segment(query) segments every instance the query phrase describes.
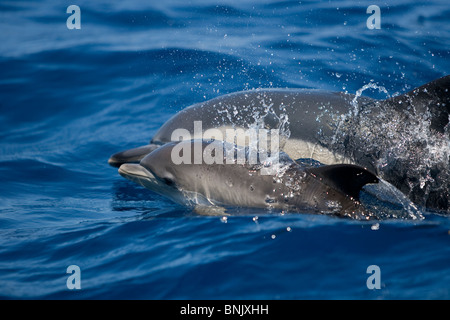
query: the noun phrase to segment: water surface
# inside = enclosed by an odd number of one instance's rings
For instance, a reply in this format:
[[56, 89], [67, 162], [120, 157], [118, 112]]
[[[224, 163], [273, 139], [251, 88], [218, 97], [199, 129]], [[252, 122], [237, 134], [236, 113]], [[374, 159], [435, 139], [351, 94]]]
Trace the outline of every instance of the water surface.
[[[447, 1], [388, 1], [381, 4], [381, 29], [369, 30], [366, 25], [368, 1], [243, 1], [206, 1], [78, 1], [81, 11], [81, 30], [69, 30], [66, 25], [68, 1], [4, 1], [0, 3], [0, 178], [0, 298], [130, 299], [450, 299], [450, 221], [448, 216], [428, 212], [420, 222], [401, 221], [363, 222], [307, 214], [283, 215], [279, 212], [245, 210], [225, 221], [218, 217], [204, 217], [123, 179], [106, 161], [113, 152], [145, 144], [164, 122], [179, 110], [194, 103], [235, 91], [266, 87], [314, 88], [355, 93], [369, 82], [384, 87], [391, 97], [450, 73], [450, 30], [448, 20], [450, 9]], [[78, 265], [81, 271], [81, 290], [69, 290], [66, 285], [69, 265]], [[369, 265], [378, 265], [381, 271], [381, 289], [370, 290], [366, 285]], [[369, 89], [362, 93], [375, 98], [385, 98], [387, 93]]]

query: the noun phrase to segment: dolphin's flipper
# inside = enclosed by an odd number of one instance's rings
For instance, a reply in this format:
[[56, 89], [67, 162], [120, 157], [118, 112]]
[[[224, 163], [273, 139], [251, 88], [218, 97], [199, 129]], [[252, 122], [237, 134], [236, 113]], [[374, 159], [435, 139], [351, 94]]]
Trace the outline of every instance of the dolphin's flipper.
[[340, 164], [336, 165], [329, 165], [318, 167], [312, 167], [305, 170], [326, 185], [358, 201], [360, 192], [365, 185], [368, 184], [378, 183], [379, 179], [374, 174], [360, 166], [345, 164]]
[[123, 151], [117, 153], [111, 156], [108, 161], [109, 164], [114, 167], [119, 167], [125, 163], [139, 163], [141, 159], [154, 150], [161, 146], [157, 144], [149, 144], [144, 146], [143, 146]]

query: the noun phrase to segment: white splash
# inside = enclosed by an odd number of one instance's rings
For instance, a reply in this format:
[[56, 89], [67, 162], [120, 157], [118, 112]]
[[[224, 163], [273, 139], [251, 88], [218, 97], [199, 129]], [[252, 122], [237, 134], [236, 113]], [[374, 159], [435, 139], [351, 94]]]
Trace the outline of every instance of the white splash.
[[359, 89], [357, 90], [355, 95], [351, 103], [351, 104], [353, 108], [353, 115], [356, 116], [358, 115], [359, 111], [358, 103], [357, 102], [358, 98], [362, 95], [362, 92], [368, 89], [378, 89], [379, 92], [382, 92], [386, 94], [387, 98], [391, 97], [385, 87], [381, 86], [378, 85], [372, 82], [370, 82]]

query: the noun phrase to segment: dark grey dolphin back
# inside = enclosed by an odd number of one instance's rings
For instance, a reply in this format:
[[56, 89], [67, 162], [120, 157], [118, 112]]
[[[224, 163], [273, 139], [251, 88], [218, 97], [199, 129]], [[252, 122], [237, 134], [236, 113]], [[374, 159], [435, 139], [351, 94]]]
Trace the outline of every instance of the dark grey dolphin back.
[[386, 100], [386, 104], [387, 104], [398, 110], [404, 110], [407, 108], [413, 107], [417, 112], [427, 113], [429, 114], [430, 128], [442, 134], [446, 132], [445, 128], [448, 127], [450, 116], [450, 76], [446, 76], [428, 83], [413, 90], [403, 95]]
[[434, 209], [450, 211], [450, 205], [450, 117], [450, 75], [431, 82], [411, 91], [404, 95], [388, 100], [387, 104], [398, 110], [412, 110], [411, 115], [416, 119], [420, 119], [425, 126], [419, 123], [418, 126], [421, 130], [416, 137], [417, 152], [411, 156], [409, 161], [401, 157], [392, 165], [387, 167], [383, 174], [390, 177], [394, 185], [407, 194], [416, 203]]
[[359, 140], [352, 144], [361, 146], [364, 153], [376, 155], [375, 165], [379, 175], [399, 189], [416, 204], [432, 209], [449, 211], [450, 185], [450, 76], [446, 76], [419, 87], [403, 95], [379, 102], [372, 106], [363, 107], [355, 124], [353, 133]]

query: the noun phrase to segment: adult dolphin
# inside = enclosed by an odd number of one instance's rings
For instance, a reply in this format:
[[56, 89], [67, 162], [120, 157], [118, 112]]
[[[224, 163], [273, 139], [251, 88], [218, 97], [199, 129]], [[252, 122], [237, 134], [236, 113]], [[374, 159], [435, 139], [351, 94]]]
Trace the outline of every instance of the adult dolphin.
[[[405, 94], [384, 100], [376, 100], [366, 97], [338, 92], [327, 92], [316, 90], [294, 89], [261, 89], [228, 94], [189, 107], [177, 113], [158, 130], [149, 145], [124, 151], [111, 156], [109, 163], [114, 166], [119, 166], [124, 163], [136, 163], [156, 148], [180, 137], [172, 137], [175, 130], [183, 129], [190, 134], [186, 139], [204, 138], [203, 134], [210, 129], [217, 129], [225, 135], [227, 129], [232, 128], [245, 130], [251, 128], [279, 129], [281, 135], [280, 148], [292, 158], [313, 158], [325, 164], [347, 163], [359, 165], [366, 168], [398, 188], [416, 204], [431, 209], [450, 212], [450, 127], [449, 123], [450, 105], [450, 76], [446, 76], [419, 87]], [[201, 123], [201, 131], [195, 129], [197, 123]]]

